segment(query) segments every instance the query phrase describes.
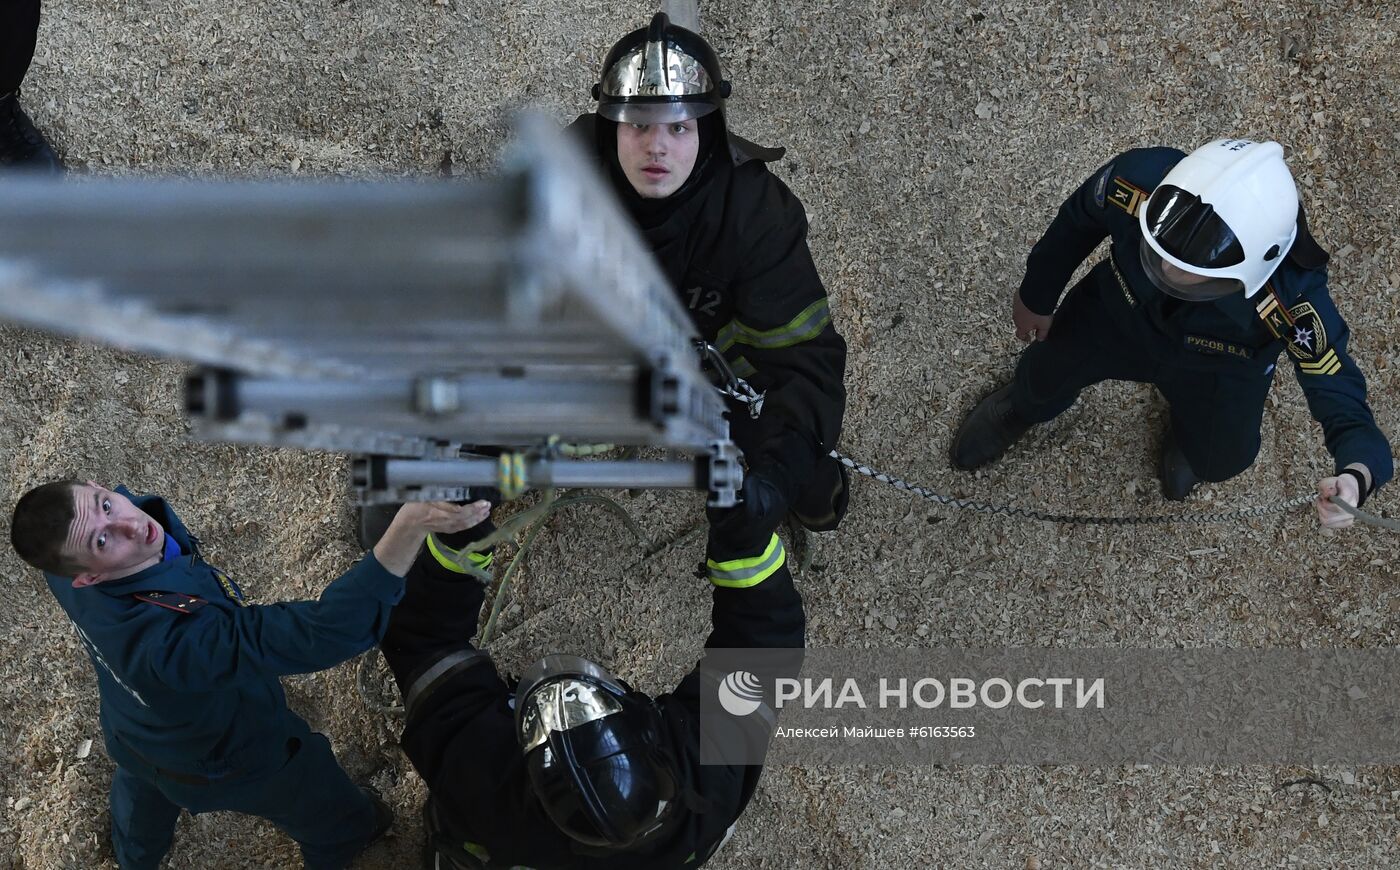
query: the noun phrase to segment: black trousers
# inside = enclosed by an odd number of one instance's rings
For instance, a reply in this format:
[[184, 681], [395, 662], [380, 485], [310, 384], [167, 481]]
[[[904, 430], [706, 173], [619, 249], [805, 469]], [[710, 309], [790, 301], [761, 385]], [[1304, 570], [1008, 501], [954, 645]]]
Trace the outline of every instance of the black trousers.
[[0, 0], [0, 96], [18, 89], [30, 64], [34, 53], [40, 19], [40, 0]]
[[[839, 461], [829, 456], [824, 455], [817, 458], [815, 467], [803, 469], [803, 478], [795, 501], [789, 507], [810, 531], [824, 532], [837, 529], [847, 510], [849, 499], [848, 480]], [[731, 399], [727, 399], [732, 440], [746, 456], [755, 455], [763, 434], [758, 423], [750, 417], [747, 407]]]
[[1205, 481], [1224, 481], [1251, 467], [1259, 450], [1263, 408], [1273, 376], [1253, 373], [1195, 369], [1155, 360], [1133, 345], [1106, 313], [1109, 306], [1101, 299], [1096, 269], [1071, 290], [1055, 316], [1048, 340], [1032, 343], [1023, 353], [1017, 365], [1011, 396], [1017, 414], [1031, 423], [1046, 422], [1069, 408], [1084, 387], [1110, 379], [1154, 384], [1168, 402], [1173, 435], [1194, 472]]

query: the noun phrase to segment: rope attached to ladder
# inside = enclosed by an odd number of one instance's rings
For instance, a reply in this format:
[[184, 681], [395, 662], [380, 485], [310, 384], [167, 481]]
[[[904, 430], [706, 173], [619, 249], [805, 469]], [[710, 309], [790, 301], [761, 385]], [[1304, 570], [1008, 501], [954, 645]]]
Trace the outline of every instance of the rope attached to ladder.
[[[1151, 515], [1108, 516], [1054, 513], [1033, 509], [948, 496], [871, 468], [836, 450], [832, 450], [829, 455], [854, 472], [953, 509], [1058, 523], [1119, 526], [1140, 525], [1157, 525], [1174, 523], [1197, 524], [1212, 524], [1280, 514], [1311, 504], [1315, 499], [1315, 495], [1300, 495], [1277, 504], [1222, 512]], [[1393, 531], [1400, 531], [1400, 523], [1364, 512], [1339, 499], [1332, 499], [1333, 503], [1362, 522]]]

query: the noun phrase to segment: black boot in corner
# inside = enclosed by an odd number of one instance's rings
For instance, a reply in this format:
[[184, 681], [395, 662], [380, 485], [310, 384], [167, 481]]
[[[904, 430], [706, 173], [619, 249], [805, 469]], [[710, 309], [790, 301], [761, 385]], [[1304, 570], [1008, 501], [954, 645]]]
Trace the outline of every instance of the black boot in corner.
[[64, 163], [52, 146], [34, 124], [19, 104], [17, 91], [0, 96], [0, 169], [13, 170], [26, 170], [57, 174], [65, 171]]
[[1169, 425], [1165, 435], [1159, 465], [1159, 476], [1165, 499], [1172, 501], [1184, 501], [1201, 479], [1196, 475], [1178, 444]]

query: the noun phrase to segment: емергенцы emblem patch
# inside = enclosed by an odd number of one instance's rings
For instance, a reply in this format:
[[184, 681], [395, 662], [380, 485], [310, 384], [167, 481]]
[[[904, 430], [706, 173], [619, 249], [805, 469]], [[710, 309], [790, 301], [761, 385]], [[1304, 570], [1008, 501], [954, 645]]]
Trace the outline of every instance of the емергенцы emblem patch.
[[1321, 317], [1310, 302], [1303, 302], [1290, 308], [1283, 306], [1271, 291], [1259, 308], [1259, 314], [1274, 336], [1282, 340], [1289, 353], [1297, 360], [1301, 371], [1306, 374], [1331, 375], [1340, 370], [1341, 365], [1334, 349], [1329, 346], [1326, 328]]

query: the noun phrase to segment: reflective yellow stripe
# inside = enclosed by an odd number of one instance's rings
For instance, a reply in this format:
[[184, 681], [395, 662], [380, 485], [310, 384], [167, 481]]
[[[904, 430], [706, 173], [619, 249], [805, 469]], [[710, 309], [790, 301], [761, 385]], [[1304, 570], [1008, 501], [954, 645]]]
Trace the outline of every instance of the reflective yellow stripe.
[[486, 862], [490, 862], [490, 855], [486, 848], [479, 844], [468, 841], [463, 844], [464, 850], [481, 861]]
[[758, 373], [751, 363], [743, 356], [739, 356], [729, 361], [732, 370], [736, 376], [743, 378], [748, 378]]
[[757, 330], [742, 323], [736, 319], [731, 321], [720, 330], [716, 339], [716, 347], [722, 352], [737, 344], [743, 344], [759, 348], [772, 349], [792, 346], [816, 338], [831, 321], [828, 298], [823, 297], [810, 305], [786, 324], [769, 330]]
[[[433, 534], [429, 534], [427, 538], [428, 551], [441, 566], [455, 573], [465, 574], [469, 572], [460, 565], [462, 553], [440, 545]], [[482, 569], [489, 568], [493, 560], [493, 553], [485, 553], [467, 552], [465, 557], [475, 566]]]
[[707, 560], [709, 581], [714, 585], [729, 588], [747, 588], [757, 585], [774, 573], [785, 564], [785, 549], [775, 532], [764, 553], [758, 556], [720, 562], [711, 559]]

